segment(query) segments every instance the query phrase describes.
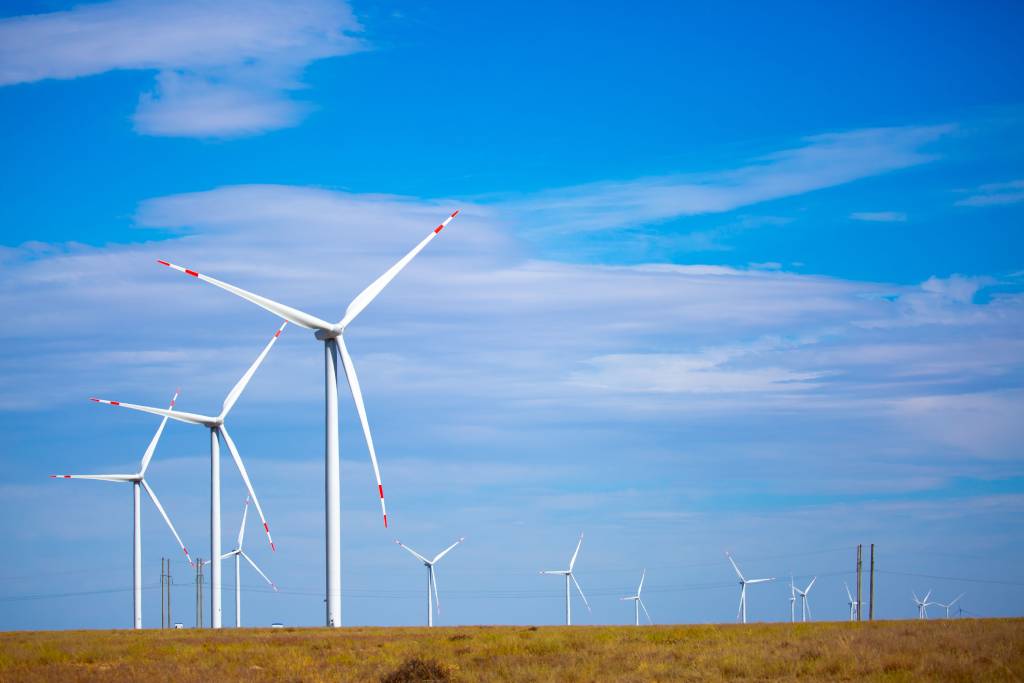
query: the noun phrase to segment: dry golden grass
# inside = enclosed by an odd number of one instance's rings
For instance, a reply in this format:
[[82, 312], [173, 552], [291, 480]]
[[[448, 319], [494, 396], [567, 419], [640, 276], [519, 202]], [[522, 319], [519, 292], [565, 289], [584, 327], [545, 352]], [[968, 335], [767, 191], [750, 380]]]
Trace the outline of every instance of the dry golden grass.
[[1024, 681], [1024, 619], [1002, 620], [946, 620], [901, 622], [628, 627], [509, 627], [286, 629], [30, 632], [0, 634], [0, 681], [167, 681], [419, 681], [788, 681]]

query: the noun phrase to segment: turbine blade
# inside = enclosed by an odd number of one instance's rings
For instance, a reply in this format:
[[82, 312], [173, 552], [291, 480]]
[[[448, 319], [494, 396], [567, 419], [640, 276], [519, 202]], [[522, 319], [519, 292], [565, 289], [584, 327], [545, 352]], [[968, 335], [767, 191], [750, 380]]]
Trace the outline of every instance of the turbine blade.
[[844, 586], [848, 595], [848, 599], [852, 604], [853, 600], [852, 594], [847, 583], [847, 582], [844, 581]]
[[589, 604], [584, 594], [580, 585], [573, 574], [569, 572], [569, 575], [582, 598], [589, 612], [591, 611]]
[[574, 567], [574, 564], [576, 560], [582, 543], [583, 538], [583, 534], [581, 531], [579, 538], [578, 544], [570, 561], [569, 566], [570, 573]]
[[961, 593], [952, 601], [951, 601], [947, 607], [951, 607], [962, 598], [965, 594], [966, 593]]
[[439, 616], [441, 611], [438, 592], [437, 587], [436, 576], [436, 572], [432, 564], [430, 567], [430, 572], [431, 584], [433, 588], [435, 600], [435, 608]]
[[94, 402], [115, 406], [117, 406], [160, 416], [166, 417], [186, 423], [210, 426], [217, 422], [217, 418], [193, 413], [174, 411], [165, 409], [126, 403], [122, 402], [95, 398], [90, 398]]
[[239, 551], [239, 553], [243, 558], [249, 562], [249, 563], [272, 588], [276, 592], [278, 592], [278, 588], [266, 575], [246, 553]]
[[458, 210], [454, 212], [439, 225], [425, 238], [409, 252], [354, 298], [347, 308], [344, 317], [335, 326], [343, 330], [350, 323], [361, 313], [417, 254], [424, 249], [451, 220], [458, 214]]
[[653, 625], [653, 621], [643, 602], [638, 597], [638, 601], [646, 616], [650, 624]]
[[415, 557], [426, 564], [431, 564], [430, 561], [409, 547], [403, 544], [398, 540], [396, 538], [395, 543], [407, 551]]
[[813, 586], [816, 580], [816, 577], [817, 576], [813, 577], [811, 582], [810, 582], [805, 590], [805, 594], [809, 592]]
[[729, 552], [725, 553], [731, 563], [738, 577], [741, 581], [745, 581], [745, 579], [734, 560]]
[[221, 424], [219, 431], [228, 447], [230, 453], [247, 489], [250, 498], [255, 506], [266, 533], [272, 551], [276, 551], [276, 547], [272, 539], [268, 524], [262, 510], [261, 506], [253, 488], [249, 477], [235, 445], [225, 427]]
[[166, 266], [197, 278], [234, 294], [259, 306], [283, 319], [305, 328], [315, 330], [332, 330], [331, 324], [323, 320], [299, 310], [245, 290], [189, 269], [158, 259], [159, 264]]
[[[165, 415], [149, 444], [143, 456], [140, 467], [140, 474], [144, 475], [155, 452], [155, 449], [169, 418]], [[174, 406], [179, 392], [176, 390], [169, 404], [168, 411], [173, 411]]]
[[182, 550], [191, 566], [195, 566], [185, 545], [179, 535], [165, 510], [150, 485], [144, 479], [140, 481], [155, 506], [167, 524]]
[[636, 594], [639, 599], [639, 595], [640, 596], [644, 582], [645, 576], [645, 568], [642, 572], [642, 575], [640, 583], [638, 589], [637, 594]]
[[123, 483], [132, 482], [138, 479], [138, 475], [124, 474], [101, 474], [93, 475], [71, 474], [52, 474], [48, 477], [59, 479], [81, 479], [103, 481], [116, 482]]
[[931, 594], [932, 594], [932, 590], [929, 590], [927, 594], [925, 596], [923, 600], [923, 602], [927, 603], [929, 599]]
[[235, 404], [254, 374], [269, 352], [288, 323], [284, 321], [256, 359], [231, 390], [224, 401], [221, 412], [219, 417], [223, 420]]
[[353, 363], [343, 339], [340, 335], [336, 340], [342, 358], [343, 364], [350, 389], [363, 430], [377, 484], [385, 528], [387, 527], [387, 516], [381, 477], [371, 433], [367, 418], [361, 390]]
[[242, 548], [246, 524], [248, 510], [251, 498], [247, 497], [244, 506], [239, 532], [237, 538], [236, 549], [240, 549]]
[[449, 552], [458, 545], [464, 541], [464, 538], [461, 538], [433, 558], [430, 564], [435, 564]]

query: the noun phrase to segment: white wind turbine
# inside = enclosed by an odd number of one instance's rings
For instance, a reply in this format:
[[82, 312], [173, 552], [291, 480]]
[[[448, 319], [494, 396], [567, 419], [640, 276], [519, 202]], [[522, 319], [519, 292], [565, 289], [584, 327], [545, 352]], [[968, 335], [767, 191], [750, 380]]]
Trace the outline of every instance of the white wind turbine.
[[581, 531], [577, 547], [571, 559], [567, 570], [551, 570], [541, 571], [540, 574], [557, 575], [565, 575], [565, 581], [566, 621], [566, 625], [571, 625], [571, 602], [570, 579], [575, 585], [589, 612], [590, 610], [589, 604], [582, 590], [573, 573], [573, 568], [581, 546], [583, 538], [583, 535]]
[[634, 596], [623, 597], [619, 600], [626, 601], [630, 600], [634, 601], [635, 611], [635, 625], [639, 627], [640, 623], [639, 616], [640, 610], [642, 607], [649, 623], [654, 624], [640, 596], [645, 577], [645, 568], [642, 572], [641, 580], [636, 593]]
[[95, 398], [91, 399], [96, 402], [159, 415], [187, 423], [202, 426], [210, 430], [211, 478], [211, 628], [222, 628], [221, 526], [220, 511], [220, 461], [219, 438], [223, 438], [260, 517], [272, 550], [276, 550], [270, 534], [269, 527], [238, 451], [226, 428], [225, 420], [254, 374], [280, 335], [287, 323], [283, 323], [277, 330], [260, 354], [227, 395], [217, 416], [211, 416], [163, 409]]
[[[153, 490], [145, 479], [145, 474], [168, 419], [165, 415], [141, 459], [139, 471], [134, 474], [106, 474], [88, 475], [72, 474], [50, 475], [51, 478], [70, 479], [86, 479], [126, 483], [132, 483], [133, 493], [133, 628], [142, 629], [141, 531], [140, 488], [145, 490], [181, 547], [190, 565], [194, 566], [191, 558], [177, 531]], [[178, 394], [176, 391], [170, 402], [169, 411], [173, 409]]]
[[235, 560], [235, 627], [241, 627], [241, 611], [240, 562], [243, 557], [267, 583], [277, 592], [278, 588], [256, 564], [242, 549], [248, 509], [251, 500], [247, 497], [245, 504], [235, 548], [231, 551], [222, 555], [220, 559], [224, 560], [233, 556]]
[[937, 602], [932, 604], [945, 608], [946, 612], [946, 619], [950, 618], [950, 610], [966, 593], [962, 593], [949, 603], [945, 604]]
[[740, 589], [741, 587], [739, 606], [737, 617], [743, 624], [747, 623], [747, 586], [750, 585], [764, 582], [775, 581], [774, 577], [770, 578], [750, 579], [746, 579], [733, 559], [730, 553], [725, 553], [731, 563], [739, 579]]
[[844, 586], [848, 596], [848, 603], [850, 610], [849, 615], [849, 619], [851, 622], [856, 620], [856, 614], [859, 603], [853, 596], [848, 585], [844, 580]]
[[814, 576], [811, 581], [804, 590], [797, 588], [795, 588], [796, 593], [800, 596], [801, 602], [802, 621], [805, 622], [809, 621], [811, 617], [808, 598], [808, 595], [816, 580]]
[[434, 567], [445, 555], [465, 540], [461, 538], [439, 553], [430, 561], [409, 547], [396, 540], [395, 543], [407, 551], [423, 563], [427, 569], [427, 627], [433, 627], [433, 613], [431, 601], [431, 590], [433, 588], [434, 602], [439, 616], [440, 614], [440, 605], [436, 582], [436, 575]]
[[398, 274], [459, 212], [455, 211], [408, 253], [380, 276], [350, 302], [341, 321], [331, 323], [312, 315], [192, 270], [161, 260], [159, 263], [216, 286], [249, 301], [290, 322], [313, 331], [316, 339], [324, 343], [325, 391], [325, 462], [326, 610], [326, 622], [328, 626], [341, 627], [340, 485], [338, 420], [337, 355], [340, 354], [367, 445], [377, 483], [385, 528], [387, 521], [382, 482], [360, 387], [352, 360], [345, 345], [343, 336], [347, 327], [380, 293]]
[[919, 599], [915, 592], [912, 592], [913, 599], [918, 608], [918, 619], [927, 619], [927, 607], [938, 603], [929, 602], [929, 598], [932, 592], [930, 589], [923, 600]]

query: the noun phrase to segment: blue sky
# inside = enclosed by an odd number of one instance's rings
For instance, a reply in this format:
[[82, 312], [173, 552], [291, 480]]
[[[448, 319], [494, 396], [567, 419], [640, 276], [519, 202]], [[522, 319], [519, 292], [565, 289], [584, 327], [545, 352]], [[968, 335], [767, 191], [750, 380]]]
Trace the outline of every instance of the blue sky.
[[[731, 550], [749, 574], [820, 576], [811, 599], [816, 618], [842, 618], [857, 543], [879, 544], [878, 615], [912, 617], [911, 589], [947, 600], [966, 590], [964, 608], [984, 616], [1022, 613], [1020, 518], [1024, 501], [1020, 414], [1024, 408], [1024, 93], [1016, 3], [842, 4], [587, 7], [569, 4], [500, 6], [250, 2], [7, 3], [0, 12], [0, 86], [3, 300], [0, 527], [13, 561], [0, 592], [0, 628], [122, 627], [130, 620], [130, 491], [110, 483], [51, 481], [50, 472], [128, 471], [157, 425], [144, 416], [93, 405], [89, 395], [159, 405], [179, 386], [181, 410], [213, 410], [278, 325], [265, 311], [154, 265], [157, 257], [181, 263], [328, 318], [455, 207], [464, 211], [346, 334], [362, 379], [394, 528], [380, 529], [369, 464], [347, 393], [342, 394], [343, 617], [346, 624], [416, 624], [422, 620], [421, 568], [391, 543], [397, 537], [426, 555], [468, 537], [438, 568], [444, 623], [558, 623], [560, 583], [535, 572], [565, 564], [581, 529], [587, 533], [577, 573], [595, 608], [583, 623], [627, 623], [633, 612], [621, 602], [647, 567], [650, 611], [661, 622], [730, 621], [737, 590], [722, 551]], [[250, 533], [251, 553], [283, 590], [273, 595], [243, 573], [245, 622], [317, 625], [322, 621], [322, 397], [320, 355], [305, 330], [288, 328], [232, 414], [232, 429], [280, 546], [273, 555]], [[194, 554], [208, 555], [206, 442], [191, 427], [171, 424], [148, 476]], [[191, 624], [187, 566], [152, 507], [143, 509], [146, 626], [157, 625], [159, 557], [176, 557], [175, 612]], [[751, 618], [787, 619], [789, 589], [780, 582], [751, 589]], [[245, 495], [226, 459], [223, 515], [229, 545]]]

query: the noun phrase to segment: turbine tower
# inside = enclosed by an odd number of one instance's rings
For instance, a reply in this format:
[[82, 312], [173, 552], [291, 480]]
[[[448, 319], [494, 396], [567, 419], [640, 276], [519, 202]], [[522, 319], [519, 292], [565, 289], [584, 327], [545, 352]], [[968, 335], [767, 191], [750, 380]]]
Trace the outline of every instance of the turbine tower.
[[[133, 493], [133, 628], [142, 629], [141, 529], [140, 489], [144, 489], [163, 518], [183, 551], [191, 567], [195, 567], [187, 550], [168, 515], [151, 487], [145, 479], [145, 474], [168, 419], [165, 415], [141, 459], [139, 470], [136, 474], [104, 474], [90, 475], [72, 474], [50, 475], [51, 478], [68, 479], [83, 479], [127, 483], [132, 483]], [[178, 394], [176, 391], [170, 402], [168, 410], [173, 410]]]
[[[395, 543], [406, 550], [425, 565], [427, 569], [427, 627], [433, 627], [433, 608], [435, 606], [440, 617], [440, 608], [439, 597], [437, 591], [435, 565], [449, 552], [465, 540], [461, 538], [439, 553], [430, 561], [409, 547], [396, 540]], [[431, 589], [433, 589], [434, 601], [434, 605], [431, 604]]]
[[577, 547], [571, 559], [567, 570], [549, 570], [541, 571], [540, 574], [557, 575], [565, 575], [566, 626], [571, 625], [571, 601], [570, 580], [574, 584], [585, 604], [589, 613], [590, 609], [589, 604], [582, 590], [573, 573], [573, 568], [581, 546], [583, 538], [583, 534], [581, 531]]
[[848, 596], [848, 604], [850, 609], [849, 616], [849, 621], [856, 621], [856, 614], [859, 603], [853, 596], [847, 583], [844, 580], [844, 586]]
[[642, 607], [649, 623], [653, 625], [653, 622], [640, 596], [645, 577], [645, 568], [643, 571], [638, 589], [635, 595], [620, 598], [620, 600], [625, 601], [631, 600], [634, 601], [635, 613], [635, 625], [639, 627], [640, 623], [639, 616], [640, 610]]
[[731, 563], [739, 579], [740, 591], [740, 598], [737, 619], [743, 623], [747, 623], [747, 586], [750, 585], [765, 582], [774, 581], [774, 578], [746, 579], [735, 562], [730, 553], [725, 553]]
[[913, 599], [918, 608], [918, 619], [927, 619], [927, 607], [938, 603], [928, 602], [932, 591], [930, 589], [923, 600], [919, 599], [915, 592], [912, 592]]
[[240, 562], [243, 557], [267, 583], [277, 592], [278, 588], [256, 564], [242, 549], [248, 509], [251, 500], [247, 497], [243, 510], [243, 513], [235, 548], [221, 556], [222, 561], [234, 557], [235, 563], [235, 627], [241, 627], [241, 599], [240, 576]]
[[220, 513], [220, 462], [219, 439], [223, 438], [260, 517], [272, 550], [276, 550], [270, 534], [269, 527], [244, 465], [235, 445], [226, 428], [225, 420], [254, 374], [269, 352], [285, 327], [285, 322], [278, 329], [256, 359], [227, 395], [217, 416], [211, 416], [163, 409], [96, 398], [90, 399], [96, 402], [154, 414], [210, 429], [211, 479], [211, 628], [222, 628], [221, 524]]
[[797, 600], [796, 595], [796, 591], [793, 577], [791, 574], [790, 589], [791, 594], [789, 600], [791, 608], [791, 623], [795, 623], [795, 605]]
[[192, 270], [161, 260], [157, 262], [218, 287], [249, 301], [283, 319], [313, 331], [316, 339], [324, 344], [325, 392], [325, 459], [326, 611], [326, 625], [336, 627], [341, 625], [340, 482], [338, 412], [337, 362], [339, 351], [367, 445], [377, 484], [385, 527], [387, 522], [382, 482], [360, 387], [352, 360], [344, 342], [344, 333], [347, 327], [381, 292], [416, 255], [458, 214], [458, 209], [436, 227], [420, 243], [355, 297], [348, 306], [342, 319], [335, 323], [330, 323], [320, 318]]
[[810, 591], [816, 580], [814, 576], [811, 581], [804, 590], [797, 588], [794, 589], [801, 600], [802, 623], [810, 620], [810, 611], [808, 597]]

